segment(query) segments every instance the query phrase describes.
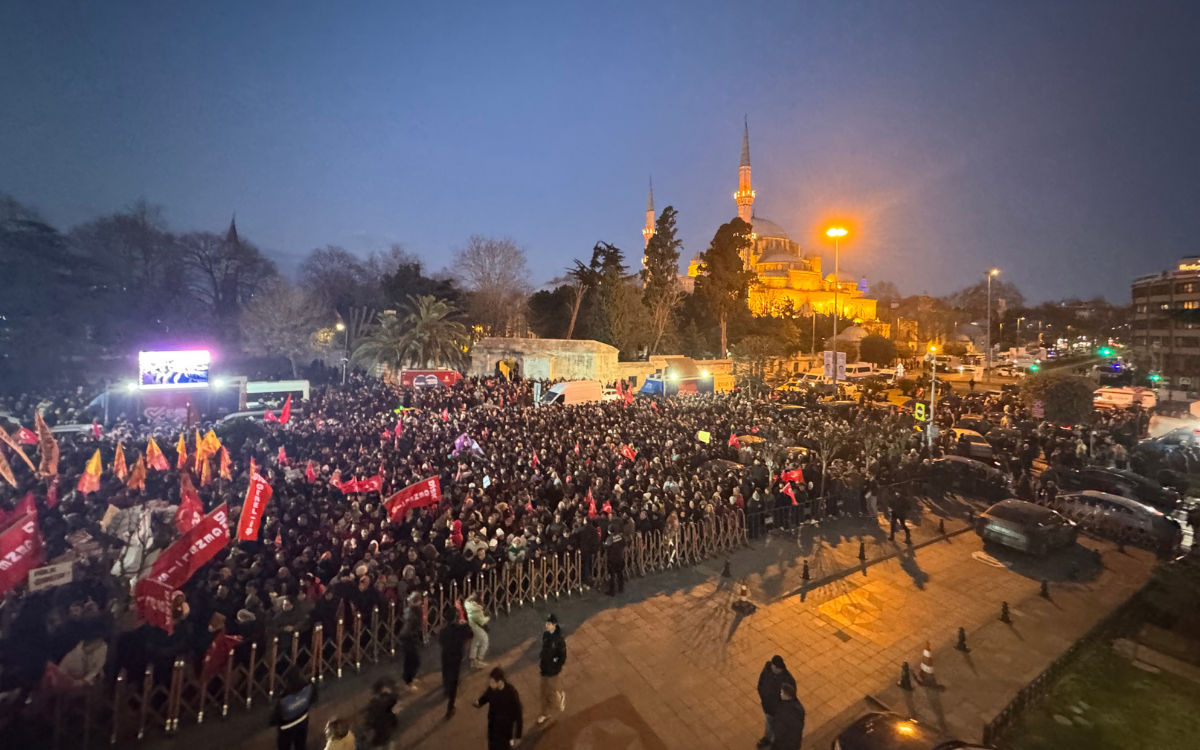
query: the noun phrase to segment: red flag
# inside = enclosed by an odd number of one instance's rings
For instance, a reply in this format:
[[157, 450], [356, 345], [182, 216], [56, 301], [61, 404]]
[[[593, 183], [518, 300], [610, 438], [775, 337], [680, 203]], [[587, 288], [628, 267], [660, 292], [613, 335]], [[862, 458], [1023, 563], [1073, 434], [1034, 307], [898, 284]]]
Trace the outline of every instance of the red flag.
[[438, 477], [432, 477], [402, 489], [386, 499], [384, 503], [389, 519], [396, 523], [403, 518], [409, 510], [432, 505], [441, 501], [440, 481]]
[[186, 533], [198, 524], [203, 516], [203, 506], [193, 488], [190, 493], [183, 493], [175, 517], [176, 526], [181, 533]]
[[589, 506], [588, 513], [588, 518], [592, 519], [596, 518], [596, 510], [595, 501], [591, 489], [589, 488], [586, 498]]
[[125, 486], [129, 489], [135, 489], [141, 491], [145, 490], [147, 471], [144, 456], [139, 456], [129, 476]]
[[231, 465], [231, 456], [226, 448], [222, 446], [219, 452], [219, 476], [223, 479], [228, 480], [232, 480]]
[[205, 564], [228, 545], [229, 538], [227, 505], [223, 503], [201, 519], [199, 523], [182, 535], [156, 559], [146, 580], [151, 579], [174, 589], [180, 588]]
[[358, 482], [358, 492], [363, 493], [375, 491], [378, 492], [382, 491], [383, 477], [381, 473], [377, 473], [376, 475], [365, 479]]
[[397, 438], [401, 437], [403, 433], [403, 428], [402, 421], [398, 421], [394, 429], [394, 433]]
[[95, 438], [100, 438], [102, 435], [102, 427], [93, 419], [92, 426], [92, 431]]
[[172, 615], [172, 604], [176, 592], [174, 588], [166, 584], [148, 577], [139, 580], [135, 586], [135, 601], [139, 619], [163, 630], [169, 634], [173, 634], [174, 619]]
[[498, 402], [498, 406], [503, 407], [504, 403], [503, 394], [499, 394]]
[[82, 494], [86, 495], [99, 490], [100, 477], [102, 470], [102, 466], [100, 450], [98, 448], [89, 460], [82, 475], [79, 478], [76, 489]]
[[279, 420], [277, 416], [270, 410], [266, 410], [264, 416], [264, 420], [268, 422], [278, 422]]
[[782, 482], [794, 482], [792, 481], [803, 483], [804, 481], [803, 473], [801, 468], [797, 468], [795, 469], [782, 472], [779, 476], [779, 480]]
[[601, 509], [604, 513], [611, 515], [613, 511], [612, 507], [609, 501], [607, 499]]
[[634, 401], [634, 397], [631, 391], [625, 391], [622, 397], [626, 405], [630, 404]]
[[525, 508], [526, 511], [531, 513], [535, 511], [532, 501], [527, 501]]
[[536, 467], [540, 465], [540, 461], [536, 450], [532, 452], [531, 467]]
[[448, 408], [444, 408], [441, 415], [442, 421], [449, 421], [450, 417], [449, 413]]
[[628, 445], [623, 445], [621, 449], [621, 454], [626, 458], [631, 461], [636, 461], [636, 452]]
[[165, 471], [169, 469], [169, 465], [164, 455], [152, 436], [148, 441], [145, 453], [148, 467], [156, 470]]
[[17, 433], [17, 438], [23, 443], [29, 445], [37, 445], [38, 439], [35, 433], [27, 428], [22, 426]]
[[27, 493], [16, 507], [14, 512], [16, 516], [20, 516], [32, 513], [36, 514], [37, 510], [34, 493], [31, 491]]
[[738, 448], [740, 448], [740, 443], [736, 434], [731, 432], [728, 442], [728, 446]]
[[278, 531], [274, 540], [274, 546], [278, 549], [282, 547], [282, 541], [281, 532]]
[[658, 411], [658, 409], [657, 402], [653, 401], [651, 401], [651, 408], [656, 411]]
[[291, 406], [292, 396], [289, 394], [286, 399], [281, 411], [279, 419], [280, 424], [285, 424], [290, 421], [291, 413]]
[[256, 475], [251, 478], [238, 526], [238, 539], [248, 541], [256, 540], [259, 532], [259, 528], [266, 505], [274, 492], [261, 476]]
[[287, 466], [288, 464], [288, 459], [286, 453], [285, 448], [282, 444], [278, 450], [277, 457], [277, 461], [280, 465]]
[[231, 651], [242, 642], [243, 637], [230, 635], [222, 630], [215, 635], [207, 650], [203, 660], [200, 674], [202, 682], [207, 681], [222, 671], [228, 662]]
[[574, 447], [574, 453], [577, 455], [581, 454], [580, 453], [580, 445], [578, 441], [577, 442]]
[[791, 483], [789, 481], [782, 490], [782, 493], [788, 495], [791, 499], [791, 503], [793, 506], [798, 504], [797, 503], [795, 496], [794, 490]]
[[47, 508], [54, 508], [58, 503], [58, 485], [59, 477], [56, 475], [50, 478], [47, 488], [46, 502]]
[[35, 513], [23, 515], [0, 534], [0, 595], [4, 594], [26, 579], [28, 572], [43, 563], [42, 539]]
[[305, 472], [305, 478], [307, 483], [313, 483], [316, 478], [316, 474], [314, 469], [312, 459], [308, 460]]

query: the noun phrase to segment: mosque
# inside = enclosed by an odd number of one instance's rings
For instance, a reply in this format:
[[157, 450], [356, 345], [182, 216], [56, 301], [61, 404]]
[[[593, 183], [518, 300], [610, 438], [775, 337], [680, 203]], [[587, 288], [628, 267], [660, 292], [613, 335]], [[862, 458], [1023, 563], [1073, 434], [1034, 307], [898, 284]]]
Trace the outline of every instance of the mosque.
[[[803, 253], [799, 245], [775, 222], [756, 215], [753, 208], [756, 194], [752, 187], [748, 129], [748, 124], [744, 127], [739, 170], [738, 189], [734, 194], [738, 217], [752, 226], [752, 247], [742, 256], [745, 266], [756, 273], [757, 282], [751, 284], [748, 303], [754, 314], [776, 314], [790, 312], [832, 314], [836, 300], [838, 315], [844, 319], [876, 320], [876, 300], [868, 298], [865, 281], [859, 282], [843, 272], [836, 279], [833, 273], [822, 276], [822, 256], [817, 253]], [[646, 208], [646, 226], [642, 231], [646, 244], [654, 233], [655, 216], [652, 187]], [[690, 291], [699, 272], [700, 259], [698, 254], [690, 260], [686, 277], [680, 277], [684, 288]]]

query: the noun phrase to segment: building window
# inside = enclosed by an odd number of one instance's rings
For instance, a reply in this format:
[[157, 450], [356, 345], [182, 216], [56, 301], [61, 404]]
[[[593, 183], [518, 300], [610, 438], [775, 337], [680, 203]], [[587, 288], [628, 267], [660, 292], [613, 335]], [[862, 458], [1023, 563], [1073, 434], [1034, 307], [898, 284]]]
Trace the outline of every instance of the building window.
[[1189, 310], [1196, 309], [1200, 309], [1200, 301], [1196, 300], [1189, 300], [1177, 304], [1180, 309], [1185, 309]]
[[1144, 297], [1148, 296], [1148, 286], [1135, 286], [1132, 290], [1132, 297], [1135, 298]]
[[1150, 292], [1151, 296], [1165, 296], [1170, 294], [1171, 284], [1160, 284], [1151, 287]]
[[1171, 306], [1169, 302], [1163, 302], [1158, 304], [1158, 310], [1169, 310]]
[[1163, 337], [1159, 336], [1151, 336], [1151, 347], [1161, 347], [1163, 341]]
[[1145, 314], [1148, 306], [1144, 303], [1139, 303], [1135, 305], [1135, 312], [1138, 314]]
[[1195, 293], [1200, 290], [1200, 285], [1195, 282], [1184, 282], [1175, 284], [1175, 294], [1188, 294]]
[[1144, 347], [1146, 344], [1146, 336], [1138, 336], [1133, 338], [1133, 345], [1136, 347]]
[[1176, 346], [1183, 348], [1196, 348], [1200, 347], [1200, 337], [1189, 336], [1185, 337], [1175, 337]]

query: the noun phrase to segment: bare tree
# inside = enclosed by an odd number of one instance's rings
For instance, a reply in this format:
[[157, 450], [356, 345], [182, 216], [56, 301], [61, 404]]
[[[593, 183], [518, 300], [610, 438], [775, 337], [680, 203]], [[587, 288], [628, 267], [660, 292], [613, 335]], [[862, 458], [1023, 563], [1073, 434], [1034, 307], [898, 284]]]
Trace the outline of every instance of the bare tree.
[[242, 316], [242, 331], [252, 347], [272, 355], [286, 357], [290, 362], [294, 377], [298, 377], [297, 362], [314, 352], [314, 334], [328, 321], [330, 314], [325, 302], [310, 292], [290, 285], [286, 280], [276, 277], [252, 297]]
[[453, 262], [454, 272], [471, 294], [468, 307], [472, 319], [490, 335], [507, 335], [521, 317], [526, 299], [532, 290], [528, 282], [528, 269], [524, 250], [509, 238], [499, 239], [472, 234], [464, 247], [457, 252]]
[[211, 232], [193, 232], [181, 237], [185, 259], [192, 274], [195, 294], [206, 305], [220, 327], [228, 335], [243, 306], [265, 281], [277, 275], [275, 264], [264, 256], [254, 245], [239, 238], [233, 226], [224, 238]]

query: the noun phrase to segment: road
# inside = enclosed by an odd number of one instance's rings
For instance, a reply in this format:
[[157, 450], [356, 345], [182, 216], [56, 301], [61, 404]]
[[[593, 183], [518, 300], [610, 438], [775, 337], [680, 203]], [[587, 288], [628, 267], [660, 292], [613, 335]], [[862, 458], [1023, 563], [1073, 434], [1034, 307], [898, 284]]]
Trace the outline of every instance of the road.
[[[869, 708], [865, 695], [887, 696], [903, 661], [916, 667], [926, 640], [939, 655], [950, 650], [960, 626], [972, 642], [1012, 641], [997, 665], [974, 662], [970, 668], [989, 670], [988, 686], [950, 683], [936, 699], [931, 719], [965, 738], [978, 740], [982, 725], [1024, 684], [1069, 644], [1146, 581], [1153, 559], [1137, 549], [1122, 554], [1095, 540], [1044, 563], [984, 548], [963, 521], [947, 520], [948, 538], [936, 535], [937, 518], [926, 516], [912, 548], [889, 542], [881, 533], [856, 535], [845, 528], [811, 539], [779, 533], [733, 556], [734, 575], [749, 576], [757, 611], [744, 617], [731, 611], [732, 580], [720, 578], [720, 561], [634, 581], [615, 600], [593, 593], [565, 602], [522, 609], [494, 624], [492, 662], [506, 668], [525, 705], [526, 737], [520, 746], [539, 750], [749, 748], [763, 733], [755, 682], [764, 663], [775, 654], [783, 655], [798, 682], [800, 698], [807, 709], [806, 747], [827, 747], [835, 731]], [[469, 704], [484, 689], [484, 672], [467, 669], [457, 716], [445, 722], [438, 675], [423, 674], [420, 693], [404, 699], [401, 748], [483, 748], [486, 717]], [[562, 682], [568, 694], [567, 710], [542, 727], [534, 724], [538, 702], [537, 653], [542, 624], [551, 608], [560, 617], [570, 651]], [[311, 748], [328, 717], [351, 714], [366, 703], [364, 689], [333, 690], [314, 715]], [[801, 557], [828, 563], [813, 588], [795, 587]], [[274, 744], [270, 731], [262, 730], [222, 745], [266, 750]], [[1018, 624], [993, 634], [1002, 602], [1009, 602]], [[863, 569], [856, 566], [859, 537], [870, 543], [869, 557], [880, 561]], [[1038, 597], [1040, 579], [1050, 579], [1054, 599]], [[181, 749], [197, 741], [185, 732], [172, 746]], [[768, 586], [778, 573], [788, 580]], [[921, 696], [911, 710], [922, 711]]]

